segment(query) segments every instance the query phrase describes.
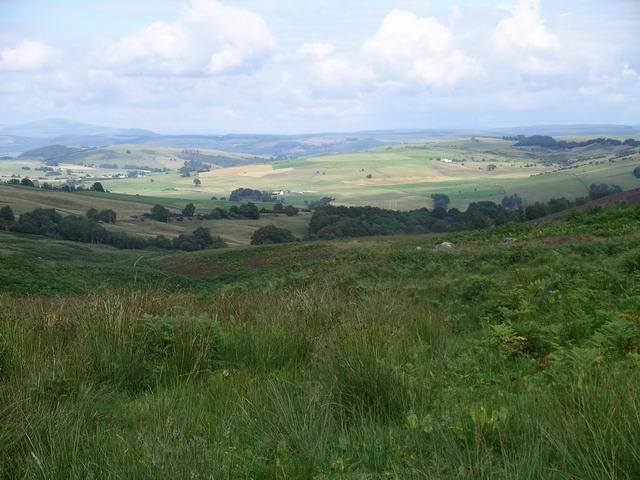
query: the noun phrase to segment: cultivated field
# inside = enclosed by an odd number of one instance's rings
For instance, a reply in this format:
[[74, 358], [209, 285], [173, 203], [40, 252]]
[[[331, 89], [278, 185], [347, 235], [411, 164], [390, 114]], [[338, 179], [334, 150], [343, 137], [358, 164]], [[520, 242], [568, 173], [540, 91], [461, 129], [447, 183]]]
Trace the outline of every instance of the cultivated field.
[[[200, 174], [201, 185], [195, 188], [192, 178], [185, 178], [173, 173], [142, 178], [106, 182], [110, 191], [134, 194], [203, 199], [212, 195], [225, 196], [236, 188], [243, 187], [286, 192], [288, 202], [299, 204], [325, 196], [336, 197], [336, 205], [368, 205], [405, 210], [432, 206], [430, 195], [437, 193], [449, 194], [454, 207], [463, 208], [471, 202], [482, 200], [500, 201], [505, 195], [520, 194], [528, 203], [563, 196], [574, 198], [587, 195], [590, 183], [611, 183], [627, 188], [637, 187], [640, 183], [631, 173], [640, 163], [640, 154], [617, 159], [615, 148], [591, 147], [560, 152], [513, 148], [510, 142], [494, 139], [468, 139], [420, 146], [402, 146], [350, 154], [331, 155], [222, 169]], [[550, 162], [571, 162], [572, 169], [561, 169], [559, 165]]]

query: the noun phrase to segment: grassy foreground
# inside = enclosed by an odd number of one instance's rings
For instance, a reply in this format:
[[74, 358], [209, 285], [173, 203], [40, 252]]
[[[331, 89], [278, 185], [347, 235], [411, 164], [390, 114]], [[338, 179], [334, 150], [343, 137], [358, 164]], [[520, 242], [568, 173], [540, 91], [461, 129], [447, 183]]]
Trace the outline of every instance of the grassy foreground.
[[[640, 477], [640, 252], [640, 209], [614, 208], [583, 213], [550, 225], [519, 225], [447, 237], [457, 246], [452, 253], [434, 254], [430, 249], [443, 238], [419, 236], [242, 249], [143, 259], [134, 272], [135, 255], [103, 248], [74, 252], [71, 244], [5, 234], [0, 239], [0, 434], [0, 478], [254, 478], [378, 478], [631, 479]], [[63, 266], [74, 277], [60, 290], [35, 282], [30, 291], [19, 286], [24, 275], [54, 275]], [[502, 245], [506, 236], [518, 238], [514, 245]], [[7, 259], [24, 263], [15, 269]]]

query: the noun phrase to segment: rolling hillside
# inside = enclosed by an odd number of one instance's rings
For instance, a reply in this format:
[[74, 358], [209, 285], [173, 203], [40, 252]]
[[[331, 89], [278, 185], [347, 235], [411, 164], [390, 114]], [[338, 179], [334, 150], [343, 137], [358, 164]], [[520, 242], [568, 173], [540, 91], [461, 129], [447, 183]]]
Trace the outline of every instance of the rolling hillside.
[[[142, 218], [142, 214], [149, 212], [154, 205], [160, 204], [177, 213], [191, 200], [171, 198], [173, 199], [86, 192], [71, 193], [48, 191], [37, 189], [0, 185], [0, 206], [9, 205], [17, 215], [38, 208], [54, 208], [63, 214], [84, 215], [91, 207], [99, 210], [112, 209], [117, 213], [117, 221], [115, 225], [108, 225], [108, 229], [125, 232], [134, 235], [149, 236], [164, 235], [170, 238], [183, 234], [189, 234], [199, 227], [208, 228], [213, 235], [221, 235], [231, 246], [248, 245], [254, 231], [263, 226], [272, 224], [292, 231], [297, 237], [302, 238], [307, 232], [310, 214], [301, 213], [293, 218], [282, 215], [263, 215], [257, 220], [208, 220], [188, 219], [182, 222], [164, 223]], [[237, 202], [208, 201], [194, 201], [198, 213], [207, 213], [215, 207], [228, 208]]]
[[624, 190], [640, 186], [640, 180], [633, 175], [634, 168], [640, 165], [640, 155], [636, 149], [594, 146], [562, 152], [512, 147], [514, 143], [494, 138], [476, 138], [419, 145], [389, 147], [363, 152], [338, 155], [328, 155], [216, 170], [199, 175], [202, 185], [195, 189], [190, 178], [182, 178], [178, 174], [160, 175], [151, 178], [120, 180], [106, 183], [111, 191], [129, 194], [179, 196], [191, 198], [205, 198], [212, 195], [225, 196], [235, 188], [244, 187], [285, 192], [289, 201], [299, 204], [326, 196], [334, 197], [337, 204], [350, 206], [369, 205], [392, 209], [408, 210], [432, 206], [431, 195], [439, 192], [450, 196], [452, 207], [465, 208], [470, 202], [485, 200], [500, 202], [505, 195], [519, 194], [529, 203], [564, 196], [572, 199], [587, 195], [590, 183], [604, 183], [620, 185]]
[[[229, 249], [188, 254], [129, 251], [0, 232], [0, 478], [309, 478], [562, 479], [638, 478], [640, 424], [640, 356], [639, 210], [615, 207], [546, 225], [526, 224], [445, 236], [419, 235]], [[444, 239], [455, 245], [447, 254], [432, 251]]]

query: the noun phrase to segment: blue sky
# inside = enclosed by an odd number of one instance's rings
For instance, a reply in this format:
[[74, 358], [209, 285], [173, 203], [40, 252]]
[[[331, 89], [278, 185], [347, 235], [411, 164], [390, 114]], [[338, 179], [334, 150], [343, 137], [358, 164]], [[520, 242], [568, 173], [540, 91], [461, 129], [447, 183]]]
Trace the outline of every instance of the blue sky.
[[14, 124], [50, 117], [65, 117], [75, 120], [125, 127], [142, 127], [164, 132], [225, 133], [232, 132], [298, 132], [404, 128], [475, 128], [560, 123], [640, 123], [640, 3], [635, 0], [402, 0], [272, 0], [91, 0], [0, 0], [0, 124]]

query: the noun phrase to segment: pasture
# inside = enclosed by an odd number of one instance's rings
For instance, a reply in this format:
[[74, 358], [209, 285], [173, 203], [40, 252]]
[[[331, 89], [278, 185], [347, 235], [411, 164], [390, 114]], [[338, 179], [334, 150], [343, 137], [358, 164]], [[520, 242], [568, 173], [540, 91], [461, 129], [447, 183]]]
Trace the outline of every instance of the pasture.
[[[185, 199], [173, 199], [90, 192], [78, 192], [70, 193], [4, 185], [0, 185], [0, 206], [9, 205], [17, 215], [38, 208], [53, 208], [65, 215], [84, 215], [90, 208], [114, 210], [117, 214], [117, 221], [115, 225], [109, 225], [108, 229], [125, 232], [133, 235], [150, 236], [162, 235], [173, 237], [183, 233], [188, 234], [200, 227], [208, 228], [213, 235], [220, 235], [231, 246], [249, 244], [252, 233], [259, 228], [271, 224], [291, 230], [296, 237], [301, 238], [306, 234], [310, 214], [302, 212], [293, 218], [283, 215], [263, 214], [259, 220], [240, 219], [220, 220], [210, 220], [186, 219], [180, 222], [176, 221], [165, 223], [143, 218], [142, 215], [149, 212], [153, 205], [160, 204], [177, 214], [189, 201]], [[194, 202], [197, 213], [206, 213], [216, 207], [227, 208], [238, 203], [206, 200]], [[267, 206], [265, 203], [257, 206]]]
[[[357, 153], [321, 156], [220, 169], [199, 174], [200, 186], [195, 186], [192, 178], [182, 177], [176, 173], [154, 175], [144, 178], [108, 181], [106, 185], [111, 192], [197, 199], [226, 196], [234, 189], [241, 187], [284, 192], [288, 203], [301, 204], [326, 196], [334, 197], [336, 204], [351, 206], [368, 205], [391, 209], [407, 210], [432, 206], [431, 194], [443, 193], [449, 196], [453, 207], [464, 208], [472, 201], [490, 200], [498, 202], [506, 195], [519, 194], [529, 203], [562, 196], [573, 198], [585, 196], [591, 183], [617, 184], [625, 188], [636, 188], [640, 183], [631, 173], [640, 163], [640, 154], [616, 159], [617, 149], [594, 147], [559, 152], [512, 148], [511, 142], [490, 138], [486, 139], [466, 139], [423, 145], [402, 145]], [[570, 162], [571, 168], [562, 168], [558, 161]]]

